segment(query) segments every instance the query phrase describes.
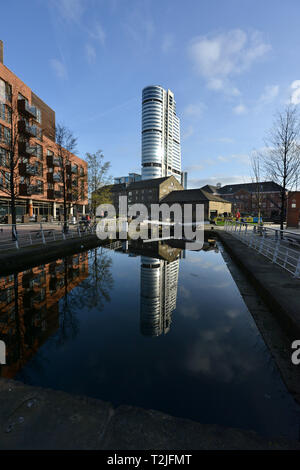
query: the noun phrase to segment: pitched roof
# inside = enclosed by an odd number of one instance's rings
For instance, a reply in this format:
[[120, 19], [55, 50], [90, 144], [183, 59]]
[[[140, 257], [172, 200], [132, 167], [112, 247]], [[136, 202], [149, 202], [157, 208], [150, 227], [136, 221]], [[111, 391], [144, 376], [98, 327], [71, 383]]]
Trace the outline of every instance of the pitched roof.
[[210, 185], [206, 185], [204, 186], [200, 189], [207, 191], [207, 192], [216, 193], [218, 192], [218, 190], [217, 186]]
[[105, 188], [109, 188], [112, 192], [121, 192], [127, 190], [131, 190], [157, 187], [166, 180], [170, 179], [168, 178], [173, 178], [177, 181], [175, 177], [173, 175], [169, 176], [158, 178], [143, 180], [133, 182], [129, 183], [122, 183], [112, 184], [104, 186]]
[[178, 191], [173, 191], [163, 198], [162, 202], [167, 202], [169, 203], [174, 202], [183, 203], [185, 202], [206, 201], [227, 202], [225, 199], [218, 195], [214, 195], [208, 192], [198, 188], [199, 189], [193, 189]]
[[[251, 193], [253, 192], [257, 192], [257, 183], [240, 183], [242, 184], [238, 184], [226, 185], [220, 188], [217, 188], [216, 192], [221, 195], [232, 194], [233, 194], [241, 190], [244, 190]], [[280, 185], [272, 181], [269, 181], [265, 182], [261, 182], [260, 185], [260, 191], [263, 192], [274, 192], [279, 191], [282, 189]]]
[[142, 180], [134, 182], [127, 184], [127, 188], [130, 189], [139, 189], [156, 187], [160, 185], [161, 183], [170, 178], [171, 178], [171, 176], [167, 176], [167, 177], [156, 178], [152, 179]]

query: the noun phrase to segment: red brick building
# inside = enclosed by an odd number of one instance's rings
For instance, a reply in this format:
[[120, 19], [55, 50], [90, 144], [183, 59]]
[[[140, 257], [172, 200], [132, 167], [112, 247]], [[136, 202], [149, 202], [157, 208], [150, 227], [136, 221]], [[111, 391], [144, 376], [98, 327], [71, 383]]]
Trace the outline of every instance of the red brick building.
[[287, 206], [287, 228], [300, 228], [300, 191], [294, 191], [296, 192], [289, 193], [289, 196]]
[[[258, 198], [257, 183], [242, 183], [238, 184], [226, 185], [222, 187], [218, 186], [207, 185], [201, 188], [202, 189], [215, 195], [221, 196], [232, 203], [232, 212], [235, 213], [238, 209], [241, 215], [251, 215], [256, 216], [258, 204], [257, 205]], [[274, 220], [279, 219], [281, 203], [281, 186], [272, 181], [260, 182], [261, 213], [263, 218], [266, 219]]]
[[[57, 218], [63, 213], [63, 197], [61, 171], [61, 162], [57, 156], [58, 148], [55, 141], [55, 112], [35, 94], [12, 72], [3, 63], [3, 44], [0, 40], [0, 198], [0, 223], [11, 214], [9, 187], [10, 174], [9, 155], [9, 143], [14, 132], [13, 116], [17, 114], [18, 158], [18, 171], [16, 209], [17, 221], [27, 221], [31, 215], [36, 215], [38, 220], [48, 220], [52, 217]], [[70, 214], [79, 215], [85, 212], [85, 208], [88, 203], [87, 194], [87, 163], [75, 155], [68, 152], [68, 164], [66, 185], [68, 189], [66, 197]]]

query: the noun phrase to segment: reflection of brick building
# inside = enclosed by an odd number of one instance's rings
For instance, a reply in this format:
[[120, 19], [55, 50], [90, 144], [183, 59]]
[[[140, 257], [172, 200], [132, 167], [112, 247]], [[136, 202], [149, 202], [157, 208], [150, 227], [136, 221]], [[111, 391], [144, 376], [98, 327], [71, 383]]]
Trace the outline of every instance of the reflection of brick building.
[[[232, 209], [233, 213], [239, 210], [242, 215], [257, 215], [258, 199], [257, 192], [258, 194], [257, 183], [244, 183], [242, 184], [236, 184], [220, 186], [205, 185], [202, 189], [215, 195], [219, 195], [232, 203]], [[270, 181], [268, 182], [261, 182], [260, 185], [261, 209], [262, 217], [267, 218], [278, 218], [280, 213], [281, 199], [281, 186], [274, 182]]]
[[287, 228], [291, 227], [296, 228], [300, 228], [300, 191], [294, 191], [296, 192], [289, 193], [289, 196], [287, 206]]
[[[55, 141], [55, 112], [40, 99], [37, 95], [3, 64], [3, 44], [0, 40], [0, 196], [0, 219], [11, 213], [10, 206], [10, 195], [5, 190], [9, 189], [10, 169], [9, 144], [14, 136], [19, 140], [15, 147], [19, 157], [15, 171], [17, 175], [16, 185], [18, 189], [16, 207], [18, 221], [22, 221], [22, 216], [29, 216], [36, 215], [42, 218], [59, 215], [62, 211], [63, 198], [62, 193], [62, 186], [61, 163], [57, 157], [57, 147]], [[71, 211], [82, 213], [87, 203], [87, 163], [73, 154], [69, 153], [66, 184], [67, 190], [67, 201]]]
[[47, 339], [59, 329], [59, 301], [64, 295], [82, 282], [88, 275], [88, 259], [87, 252], [64, 259], [61, 259], [48, 264], [32, 268], [15, 275], [0, 277], [0, 339], [5, 342], [7, 351], [7, 365], [0, 366], [0, 375], [12, 378], [36, 352]]

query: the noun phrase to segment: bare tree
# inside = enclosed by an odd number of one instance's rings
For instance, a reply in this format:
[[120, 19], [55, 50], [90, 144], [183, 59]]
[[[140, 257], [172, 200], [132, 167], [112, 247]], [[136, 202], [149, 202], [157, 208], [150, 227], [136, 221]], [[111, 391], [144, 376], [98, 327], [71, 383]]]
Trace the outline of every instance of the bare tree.
[[[21, 95], [12, 92], [13, 90], [10, 85], [6, 84], [5, 90], [0, 90], [0, 97], [5, 102], [1, 104], [1, 117], [8, 125], [1, 125], [0, 134], [1, 143], [5, 145], [1, 150], [1, 184], [0, 189], [9, 196], [11, 209], [11, 218], [13, 226], [13, 236], [16, 223], [16, 200], [18, 196], [24, 196], [31, 195], [31, 190], [35, 187], [30, 184], [33, 177], [39, 175], [39, 162], [29, 165], [29, 160], [33, 155], [37, 156], [36, 150], [37, 146], [30, 146], [30, 138], [36, 138], [42, 140], [42, 129], [35, 125], [32, 125], [37, 118], [37, 111], [35, 107], [29, 105], [28, 100]], [[24, 181], [21, 180], [22, 172]]]
[[[86, 153], [86, 158], [88, 165], [88, 190], [89, 198], [91, 202], [91, 212], [95, 215], [96, 208], [99, 204], [111, 202], [111, 196], [109, 184], [111, 183], [111, 177], [107, 175], [111, 165], [109, 161], [104, 162], [104, 156], [101, 150], [98, 150], [95, 154]], [[101, 192], [97, 191], [101, 188]]]
[[258, 218], [258, 223], [260, 223], [261, 217], [262, 198], [261, 189], [261, 155], [257, 152], [255, 151], [251, 153], [250, 158], [251, 169], [252, 177], [252, 182], [255, 186], [255, 190], [254, 195], [252, 202], [254, 205], [255, 211], [257, 212]]
[[282, 231], [285, 218], [285, 211], [289, 193], [295, 189], [299, 180], [300, 162], [300, 148], [299, 144], [300, 132], [300, 119], [295, 106], [289, 103], [283, 111], [277, 113], [273, 126], [267, 138], [267, 148], [264, 154], [264, 167], [267, 174], [272, 180], [281, 186], [280, 211], [280, 227]]
[[56, 136], [57, 154], [59, 160], [59, 164], [61, 179], [62, 187], [63, 209], [64, 231], [67, 231], [68, 221], [68, 216], [70, 207], [72, 200], [72, 194], [74, 190], [72, 178], [72, 164], [70, 154], [76, 152], [77, 144], [77, 138], [73, 134], [66, 126], [62, 124], [57, 124], [55, 132]]

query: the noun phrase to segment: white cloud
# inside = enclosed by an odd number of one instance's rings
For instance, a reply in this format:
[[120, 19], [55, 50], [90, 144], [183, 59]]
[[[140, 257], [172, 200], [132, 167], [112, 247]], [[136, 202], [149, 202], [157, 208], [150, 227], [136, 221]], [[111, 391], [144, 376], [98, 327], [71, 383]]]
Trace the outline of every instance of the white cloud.
[[50, 62], [50, 64], [57, 77], [64, 80], [65, 79], [67, 78], [67, 71], [66, 67], [62, 62], [57, 59], [51, 59]]
[[227, 137], [223, 137], [215, 139], [216, 142], [225, 143], [229, 143], [227, 144], [234, 143], [234, 139]]
[[186, 140], [187, 139], [193, 135], [195, 131], [194, 132], [194, 127], [191, 125], [189, 126], [183, 131], [182, 136], [182, 140]]
[[155, 28], [154, 23], [150, 20], [145, 20], [144, 15], [140, 15], [136, 10], [131, 16], [130, 20], [122, 24], [128, 34], [132, 38], [134, 42], [138, 43], [142, 48], [145, 47], [145, 43], [147, 43], [151, 41], [153, 37], [155, 32]]
[[52, 0], [54, 5], [58, 10], [62, 18], [63, 18], [68, 21], [72, 21], [77, 22], [79, 21], [83, 13], [84, 9], [84, 4], [83, 0]]
[[106, 38], [106, 34], [103, 28], [99, 22], [97, 22], [93, 30], [90, 31], [90, 36], [94, 39], [99, 41], [102, 46], [104, 46]]
[[207, 80], [207, 85], [210, 89], [217, 90], [227, 90], [231, 88], [231, 94], [239, 95], [239, 90], [228, 83], [230, 77], [248, 70], [256, 60], [262, 57], [271, 49], [270, 45], [263, 41], [262, 35], [258, 32], [247, 33], [241, 29], [237, 29], [212, 36], [204, 36], [195, 38], [188, 47], [188, 53], [194, 65], [196, 72]]
[[263, 93], [260, 97], [259, 100], [259, 104], [267, 104], [271, 102], [278, 96], [279, 90], [279, 85], [269, 85], [267, 86], [266, 86]]
[[295, 105], [296, 105], [300, 104], [300, 80], [297, 80], [293, 81], [290, 87], [292, 91], [291, 96], [291, 103]]
[[96, 59], [96, 52], [94, 47], [90, 44], [86, 44], [85, 48], [85, 52], [87, 60], [90, 64], [94, 63]]
[[233, 112], [238, 115], [244, 114], [247, 113], [247, 108], [242, 104], [240, 104], [238, 105], [233, 108]]
[[172, 34], [165, 34], [163, 38], [162, 45], [162, 52], [165, 53], [169, 52], [169, 51], [172, 47], [174, 42], [174, 38]]
[[202, 116], [203, 111], [205, 107], [203, 103], [198, 103], [200, 104], [191, 104], [185, 107], [184, 112], [185, 116], [188, 117], [198, 118]]
[[203, 169], [204, 169], [204, 164], [197, 164], [193, 165], [186, 167], [185, 171], [187, 171], [189, 173], [200, 171]]

